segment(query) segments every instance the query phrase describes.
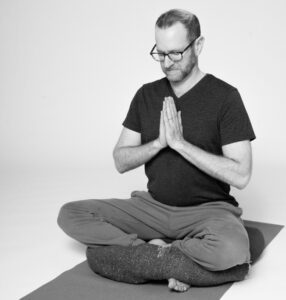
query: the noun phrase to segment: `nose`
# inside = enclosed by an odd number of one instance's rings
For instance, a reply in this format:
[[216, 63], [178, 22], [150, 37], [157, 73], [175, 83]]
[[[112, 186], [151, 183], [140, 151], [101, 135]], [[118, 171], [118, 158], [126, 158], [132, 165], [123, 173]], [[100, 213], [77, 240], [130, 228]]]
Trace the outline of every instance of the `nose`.
[[168, 56], [169, 55], [166, 55], [164, 61], [164, 66], [165, 68], [169, 68], [174, 62], [171, 60], [170, 59]]

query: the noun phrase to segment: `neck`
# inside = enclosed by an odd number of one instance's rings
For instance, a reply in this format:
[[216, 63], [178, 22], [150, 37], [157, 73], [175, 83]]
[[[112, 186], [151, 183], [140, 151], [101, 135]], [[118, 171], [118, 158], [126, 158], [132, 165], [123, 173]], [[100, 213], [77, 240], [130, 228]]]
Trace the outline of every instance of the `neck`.
[[205, 73], [203, 73], [199, 68], [196, 64], [188, 76], [181, 81], [177, 82], [170, 82], [172, 88], [177, 97], [179, 97], [186, 93], [189, 90], [195, 85], [204, 77]]

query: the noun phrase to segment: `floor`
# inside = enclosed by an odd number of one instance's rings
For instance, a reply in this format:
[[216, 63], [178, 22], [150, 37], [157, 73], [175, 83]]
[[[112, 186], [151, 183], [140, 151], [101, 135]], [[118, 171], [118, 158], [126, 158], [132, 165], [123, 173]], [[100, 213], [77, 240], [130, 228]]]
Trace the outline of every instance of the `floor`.
[[[57, 214], [62, 204], [69, 201], [81, 199], [96, 198], [101, 199], [114, 197], [127, 198], [132, 190], [139, 189], [145, 189], [146, 182], [142, 169], [122, 175], [117, 174], [111, 164], [103, 167], [85, 169], [73, 168], [33, 167], [27, 166], [2, 168], [0, 175], [0, 195], [2, 209], [0, 213], [1, 243], [1, 272], [0, 287], [1, 299], [10, 300], [18, 299], [51, 280], [64, 271], [85, 260], [85, 247], [79, 244], [68, 237], [59, 229], [56, 223]], [[284, 257], [286, 250], [286, 232], [284, 228], [268, 247], [260, 261], [253, 267], [247, 280], [234, 284], [223, 297], [224, 300], [247, 299], [282, 299], [285, 294], [285, 275], [286, 263]], [[251, 184], [244, 191], [234, 191], [234, 195], [239, 195], [240, 203], [244, 210], [244, 218], [254, 220], [285, 225], [286, 200], [281, 196], [284, 189], [283, 180], [284, 168], [280, 166], [276, 167], [263, 165], [254, 172]], [[273, 182], [270, 189], [269, 182]]]

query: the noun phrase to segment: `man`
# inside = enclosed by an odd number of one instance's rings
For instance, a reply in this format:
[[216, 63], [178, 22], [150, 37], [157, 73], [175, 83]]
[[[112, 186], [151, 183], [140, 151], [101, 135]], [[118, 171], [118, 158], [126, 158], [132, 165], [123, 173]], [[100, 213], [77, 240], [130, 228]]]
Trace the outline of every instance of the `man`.
[[[77, 240], [90, 246], [101, 245], [120, 245], [126, 247], [135, 247], [148, 242], [163, 249], [169, 247], [162, 239], [172, 239], [171, 247], [178, 249], [199, 266], [211, 272], [224, 270], [250, 262], [249, 242], [247, 233], [240, 218], [242, 213], [235, 199], [230, 194], [230, 185], [240, 189], [244, 188], [250, 180], [252, 165], [251, 141], [256, 137], [237, 89], [210, 74], [205, 74], [199, 69], [198, 58], [203, 48], [204, 40], [200, 32], [200, 25], [196, 16], [184, 10], [171, 10], [159, 16], [155, 28], [155, 37], [156, 43], [151, 52], [152, 57], [159, 62], [166, 77], [145, 85], [138, 90], [131, 104], [118, 142], [113, 153], [116, 167], [120, 174], [145, 164], [145, 169], [148, 180], [148, 192], [133, 192], [130, 199], [123, 201], [118, 199], [104, 200], [88, 200], [69, 203], [62, 207], [58, 222], [65, 232]], [[169, 278], [169, 289], [184, 291], [190, 287], [174, 278]]]

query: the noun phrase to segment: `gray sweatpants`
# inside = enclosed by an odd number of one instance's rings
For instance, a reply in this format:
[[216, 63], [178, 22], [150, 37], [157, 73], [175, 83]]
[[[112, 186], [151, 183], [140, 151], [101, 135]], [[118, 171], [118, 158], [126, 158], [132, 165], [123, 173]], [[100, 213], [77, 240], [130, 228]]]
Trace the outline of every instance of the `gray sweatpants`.
[[250, 261], [249, 242], [248, 236], [240, 217], [242, 213], [241, 209], [225, 202], [212, 202], [196, 206], [186, 207], [175, 207], [156, 202], [148, 192], [136, 191], [131, 194], [131, 199], [83, 200], [67, 203], [61, 209], [58, 219], [59, 226], [71, 237], [89, 246], [98, 245], [137, 245], [153, 239], [171, 239], [173, 244], [193, 260], [205, 268], [212, 271], [224, 270], [234, 266]]

